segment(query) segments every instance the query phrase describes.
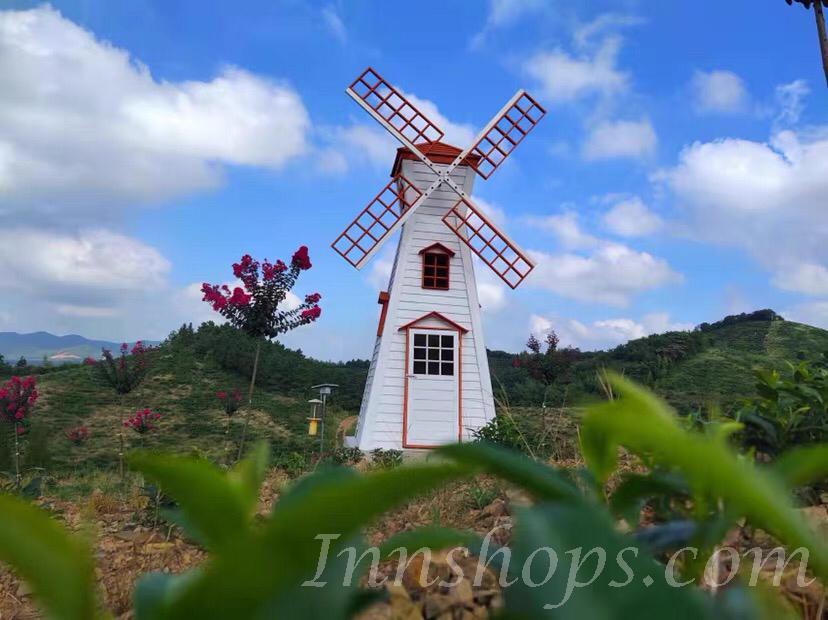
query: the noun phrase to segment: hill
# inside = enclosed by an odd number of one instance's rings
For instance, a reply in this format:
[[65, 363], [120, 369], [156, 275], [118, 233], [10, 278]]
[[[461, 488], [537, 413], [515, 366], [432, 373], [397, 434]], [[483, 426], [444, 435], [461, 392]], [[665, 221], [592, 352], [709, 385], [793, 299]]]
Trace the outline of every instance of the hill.
[[[30, 333], [0, 332], [0, 353], [7, 363], [15, 364], [22, 356], [29, 364], [38, 365], [45, 359], [54, 364], [69, 363], [78, 363], [88, 356], [96, 358], [100, 356], [102, 348], [117, 350], [121, 343], [90, 339], [75, 334], [59, 336], [43, 331]], [[159, 344], [155, 342], [148, 344]]]
[[650, 387], [663, 396], [680, 412], [685, 413], [712, 405], [726, 409], [755, 393], [753, 368], [784, 368], [786, 361], [817, 358], [828, 351], [828, 331], [803, 324], [787, 321], [772, 311], [764, 310], [748, 314], [734, 315], [712, 324], [703, 324], [689, 332], [668, 332], [630, 341], [609, 351], [581, 352], [576, 349], [557, 350], [552, 361], [545, 361], [546, 354], [540, 353], [541, 368], [549, 371], [545, 375], [532, 363], [533, 356], [525, 353], [518, 355], [502, 352], [490, 352], [490, 364], [495, 386], [502, 385], [511, 404], [523, 405], [546, 403], [559, 406], [600, 397], [602, 391], [595, 377], [601, 369], [612, 369]]
[[[784, 367], [786, 360], [816, 357], [828, 350], [828, 331], [783, 320], [773, 313], [733, 316], [690, 332], [670, 332], [634, 340], [608, 351], [582, 352], [575, 349], [557, 349], [554, 355], [489, 351], [489, 359], [497, 398], [506, 400], [530, 428], [545, 424], [539, 406], [567, 407], [603, 397], [596, 374], [608, 367], [657, 390], [683, 414], [714, 403], [726, 409], [754, 392], [753, 367]], [[252, 367], [254, 342], [230, 327], [206, 323], [196, 330], [185, 325], [151, 353], [152, 367], [144, 383], [120, 402], [112, 391], [100, 383], [92, 368], [76, 364], [29, 369], [39, 375], [38, 386], [42, 396], [37, 405], [25, 455], [26, 466], [65, 467], [81, 462], [113, 466], [121, 415], [147, 406], [163, 415], [159, 432], [148, 439], [149, 446], [204, 452], [220, 460], [225, 452], [225, 419], [214, 392], [236, 387], [245, 392]], [[358, 412], [369, 362], [360, 359], [336, 364], [313, 360], [276, 342], [263, 346], [253, 406], [251, 437], [268, 437], [278, 458], [308, 459], [318, 450], [319, 442], [307, 436], [308, 399], [316, 396], [308, 387], [318, 383], [334, 383], [340, 386], [332, 397], [327, 437], [331, 439], [338, 420]], [[73, 447], [63, 436], [65, 428], [88, 425], [92, 436], [84, 448]], [[0, 471], [10, 470], [10, 433], [0, 434]], [[231, 444], [241, 435], [241, 417], [231, 425]], [[1, 372], [10, 375], [15, 369], [7, 367]]]

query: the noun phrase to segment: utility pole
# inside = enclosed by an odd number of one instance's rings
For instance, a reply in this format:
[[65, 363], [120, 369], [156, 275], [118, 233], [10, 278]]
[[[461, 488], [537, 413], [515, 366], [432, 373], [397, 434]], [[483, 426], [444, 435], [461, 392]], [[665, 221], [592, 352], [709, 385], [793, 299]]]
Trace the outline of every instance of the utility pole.
[[828, 7], [828, 0], [785, 0], [790, 5], [795, 2], [802, 4], [805, 9], [808, 10], [813, 6], [819, 41], [823, 68], [826, 80], [826, 84], [828, 84], [828, 38], [826, 35], [826, 28], [823, 7]]

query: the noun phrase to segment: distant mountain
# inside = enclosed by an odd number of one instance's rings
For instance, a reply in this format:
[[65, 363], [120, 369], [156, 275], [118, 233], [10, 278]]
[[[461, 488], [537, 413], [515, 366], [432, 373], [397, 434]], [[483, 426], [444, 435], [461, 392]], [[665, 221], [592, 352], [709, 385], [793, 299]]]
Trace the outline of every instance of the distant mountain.
[[[28, 364], [41, 365], [45, 359], [54, 364], [81, 362], [87, 355], [96, 358], [100, 356], [102, 348], [116, 350], [122, 343], [90, 339], [74, 334], [59, 336], [43, 331], [23, 334], [14, 332], [0, 332], [0, 352], [7, 363], [14, 364], [21, 356], [26, 358]], [[143, 341], [147, 344], [158, 344], [158, 341]]]

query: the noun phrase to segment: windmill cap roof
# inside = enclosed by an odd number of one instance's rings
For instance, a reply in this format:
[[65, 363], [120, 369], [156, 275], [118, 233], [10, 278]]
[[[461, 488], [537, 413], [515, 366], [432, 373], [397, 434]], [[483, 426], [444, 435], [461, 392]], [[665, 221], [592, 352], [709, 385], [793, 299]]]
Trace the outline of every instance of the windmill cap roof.
[[[450, 164], [457, 156], [461, 154], [462, 149], [456, 147], [439, 141], [429, 141], [416, 144], [417, 148], [434, 163], [441, 164]], [[393, 167], [392, 166], [391, 176], [397, 175], [401, 166], [402, 160], [420, 160], [411, 150], [406, 147], [399, 147], [397, 152]], [[460, 165], [469, 165], [475, 169], [481, 157], [470, 153], [464, 159]]]

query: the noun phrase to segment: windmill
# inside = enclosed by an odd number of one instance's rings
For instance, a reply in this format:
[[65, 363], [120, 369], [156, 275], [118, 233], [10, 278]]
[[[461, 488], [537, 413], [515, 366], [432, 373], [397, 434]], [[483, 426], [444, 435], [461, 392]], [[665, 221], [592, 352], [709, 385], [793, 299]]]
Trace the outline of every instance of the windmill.
[[373, 69], [367, 68], [345, 91], [401, 144], [392, 167], [391, 179], [334, 241], [331, 247], [356, 269], [362, 268], [395, 231], [402, 229], [387, 291], [380, 292], [381, 313], [372, 359], [359, 416], [356, 444], [361, 450], [413, 448], [427, 448], [464, 440], [494, 417], [494, 403], [482, 330], [472, 254], [476, 256], [514, 290], [534, 268], [533, 262], [470, 199], [475, 174], [487, 180], [546, 113], [543, 108], [522, 89], [513, 96], [464, 150], [441, 142], [445, 133]]

